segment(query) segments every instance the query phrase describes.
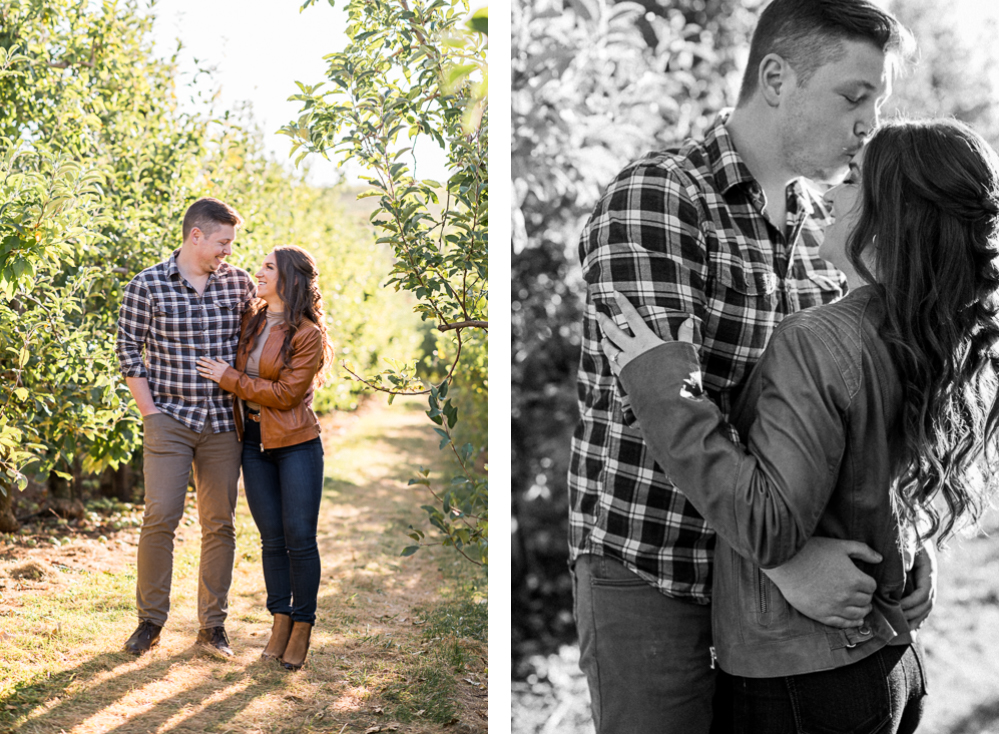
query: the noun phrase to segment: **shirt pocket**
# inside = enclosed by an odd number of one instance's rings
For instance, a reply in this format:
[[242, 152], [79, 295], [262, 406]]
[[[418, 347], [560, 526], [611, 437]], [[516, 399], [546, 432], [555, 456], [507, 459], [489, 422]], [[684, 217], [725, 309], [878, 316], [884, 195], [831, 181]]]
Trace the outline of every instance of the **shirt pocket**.
[[[777, 289], [777, 276], [765, 266], [747, 262], [736, 262], [727, 260], [719, 263], [716, 273], [716, 278], [721, 287], [719, 295], [725, 298], [727, 291], [746, 299], [763, 299], [771, 303], [775, 298]], [[731, 298], [727, 300], [739, 300]]]
[[238, 298], [229, 296], [212, 299], [211, 303], [206, 305], [207, 325], [207, 335], [214, 343], [232, 350], [235, 357], [235, 350], [239, 337], [241, 319], [240, 302]]
[[806, 288], [798, 287], [799, 309], [830, 303], [842, 297], [845, 292], [841, 285], [841, 274], [839, 270], [833, 269], [811, 269], [806, 272], [807, 278], [804, 282]]
[[728, 349], [735, 349], [746, 355], [747, 360], [756, 362], [764, 348], [776, 321], [775, 315], [778, 307], [778, 278], [769, 267], [762, 263], [725, 258], [713, 264], [713, 284], [709, 292], [705, 333], [711, 334]]
[[171, 342], [188, 343], [193, 335], [190, 312], [190, 303], [186, 298], [175, 296], [157, 298], [153, 305], [153, 312], [152, 331], [159, 340]]

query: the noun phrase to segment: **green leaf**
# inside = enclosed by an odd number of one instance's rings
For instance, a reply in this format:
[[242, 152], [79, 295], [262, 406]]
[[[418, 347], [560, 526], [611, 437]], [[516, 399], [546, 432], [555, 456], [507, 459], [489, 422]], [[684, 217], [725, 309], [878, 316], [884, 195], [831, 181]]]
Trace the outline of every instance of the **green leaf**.
[[488, 34], [488, 8], [485, 7], [478, 10], [474, 13], [466, 24], [472, 31], [486, 35]]
[[411, 556], [419, 550], [419, 546], [415, 545], [411, 545], [404, 548], [400, 555], [402, 557], [406, 557]]

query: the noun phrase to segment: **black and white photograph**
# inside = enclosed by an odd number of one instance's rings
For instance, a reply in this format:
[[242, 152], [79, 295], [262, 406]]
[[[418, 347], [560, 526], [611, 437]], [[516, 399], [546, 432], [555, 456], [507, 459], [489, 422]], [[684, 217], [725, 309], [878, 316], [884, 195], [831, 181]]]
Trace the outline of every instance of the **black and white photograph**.
[[511, 381], [511, 731], [517, 734], [648, 732], [684, 734], [834, 732], [985, 734], [998, 728], [998, 523], [997, 519], [998, 107], [998, 7], [973, 0], [515, 0], [511, 28]]

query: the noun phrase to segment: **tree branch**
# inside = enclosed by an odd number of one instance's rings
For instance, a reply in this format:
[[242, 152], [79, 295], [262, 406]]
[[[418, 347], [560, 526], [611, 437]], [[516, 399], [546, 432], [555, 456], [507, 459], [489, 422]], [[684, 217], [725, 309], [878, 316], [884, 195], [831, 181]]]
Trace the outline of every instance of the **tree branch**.
[[437, 329], [442, 332], [452, 330], [472, 327], [475, 328], [481, 328], [488, 331], [488, 321], [471, 320], [469, 321], [465, 321], [438, 325]]

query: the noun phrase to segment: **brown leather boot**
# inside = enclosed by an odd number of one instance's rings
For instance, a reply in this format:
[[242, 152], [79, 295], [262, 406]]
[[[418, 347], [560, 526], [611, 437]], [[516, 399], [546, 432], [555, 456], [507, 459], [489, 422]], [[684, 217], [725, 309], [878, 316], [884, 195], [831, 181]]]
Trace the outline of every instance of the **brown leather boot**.
[[292, 621], [289, 615], [285, 614], [275, 614], [273, 617], [273, 624], [270, 638], [264, 650], [261, 654], [261, 658], [277, 660], [281, 658], [289, 639], [290, 634], [292, 630]]
[[286, 669], [294, 671], [300, 669], [304, 664], [308, 651], [313, 624], [295, 621], [293, 625], [290, 637], [281, 659], [281, 663]]

